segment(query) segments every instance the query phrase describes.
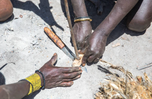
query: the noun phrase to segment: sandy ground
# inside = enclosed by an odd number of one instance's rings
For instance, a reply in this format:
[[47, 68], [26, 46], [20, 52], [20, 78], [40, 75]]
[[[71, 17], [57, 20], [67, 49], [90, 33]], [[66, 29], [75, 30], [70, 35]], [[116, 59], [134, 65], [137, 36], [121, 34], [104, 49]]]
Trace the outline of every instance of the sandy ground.
[[[9, 62], [14, 62], [15, 64], [10, 63], [0, 70], [0, 71], [5, 78], [3, 80], [7, 84], [16, 82], [21, 79], [25, 78], [41, 67], [44, 63], [48, 61], [55, 52], [58, 53], [58, 61], [56, 66], [70, 67], [73, 61], [67, 56], [48, 38], [44, 32], [44, 27], [49, 27], [50, 24], [56, 33], [73, 52], [75, 51], [70, 42], [70, 34], [68, 24], [62, 8], [65, 6], [58, 0], [27, 0], [29, 1], [23, 0], [20, 1], [16, 0], [12, 0], [14, 7], [14, 17], [12, 21], [5, 22], [0, 24], [0, 67]], [[128, 30], [124, 24], [124, 21], [122, 21], [111, 34], [109, 38], [107, 43], [106, 50], [103, 56], [103, 60], [105, 60], [113, 64], [121, 66], [130, 71], [135, 75], [141, 75], [145, 72], [150, 76], [152, 75], [151, 68], [145, 69], [140, 71], [135, 68], [139, 67], [143, 67], [147, 64], [152, 62], [152, 26], [143, 33], [138, 33]], [[39, 94], [35, 93], [30, 96], [25, 98], [26, 99], [87, 99], [93, 99], [95, 94], [100, 86], [100, 83], [106, 75], [103, 71], [108, 67], [99, 62], [90, 66], [86, 66], [88, 72], [84, 71], [81, 78], [74, 82], [74, 86], [67, 88], [59, 88], [47, 89], [43, 91], [39, 92]], [[92, 21], [93, 30], [101, 22], [108, 13], [112, 7], [112, 3], [107, 4], [104, 12], [102, 16], [97, 15], [93, 4], [87, 3], [89, 12], [89, 15], [93, 17], [93, 23]], [[2, 75], [1, 78], [2, 81]]]

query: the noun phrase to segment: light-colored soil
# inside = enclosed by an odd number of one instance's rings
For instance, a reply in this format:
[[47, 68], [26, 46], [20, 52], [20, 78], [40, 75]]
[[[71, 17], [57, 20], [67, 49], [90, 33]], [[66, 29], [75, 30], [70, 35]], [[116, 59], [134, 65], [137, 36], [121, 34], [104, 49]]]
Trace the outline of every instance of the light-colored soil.
[[[23, 0], [19, 1], [13, 0], [14, 6], [14, 20], [0, 24], [0, 67], [9, 62], [13, 62], [16, 64], [8, 64], [2, 69], [0, 71], [5, 77], [6, 84], [17, 82], [21, 79], [25, 78], [34, 72], [35, 70], [40, 68], [45, 63], [50, 59], [55, 52], [58, 54], [58, 61], [56, 66], [69, 67], [72, 65], [72, 60], [67, 56], [48, 38], [44, 32], [44, 27], [49, 27], [50, 24], [56, 33], [73, 52], [75, 51], [70, 42], [70, 34], [67, 21], [62, 9], [65, 6], [58, 0], [49, 0], [49, 2], [46, 0], [27, 0], [29, 1]], [[104, 53], [103, 60], [107, 61], [113, 64], [122, 66], [126, 69], [133, 73], [133, 75], [143, 75], [143, 72], [147, 72], [148, 76], [152, 76], [152, 67], [140, 71], [135, 68], [139, 67], [143, 67], [147, 64], [152, 62], [152, 26], [143, 34], [136, 33], [128, 30], [122, 22], [117, 27], [112, 33], [108, 40], [108, 44]], [[34, 97], [34, 99], [93, 99], [94, 95], [98, 90], [100, 83], [107, 74], [101, 71], [108, 67], [102, 64], [104, 63], [99, 62], [90, 66], [86, 66], [88, 72], [83, 72], [81, 78], [75, 81], [73, 86], [68, 88], [59, 88], [47, 89], [41, 92]], [[94, 18], [92, 23], [94, 29], [99, 22], [102, 17], [97, 15], [96, 15], [95, 11], [90, 15]], [[92, 6], [88, 9], [94, 9], [96, 8], [91, 8]], [[27, 97], [28, 99], [32, 99], [31, 97]], [[107, 5], [106, 9], [108, 9]], [[110, 11], [106, 10], [104, 11]]]

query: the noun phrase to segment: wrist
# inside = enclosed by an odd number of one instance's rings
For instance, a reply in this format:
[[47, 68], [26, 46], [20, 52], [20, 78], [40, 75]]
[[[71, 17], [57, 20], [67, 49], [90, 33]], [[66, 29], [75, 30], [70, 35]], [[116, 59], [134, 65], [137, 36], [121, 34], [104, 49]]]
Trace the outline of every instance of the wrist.
[[40, 76], [41, 82], [41, 86], [43, 87], [41, 87], [44, 91], [45, 87], [45, 79], [43, 74], [40, 70], [36, 70], [35, 73], [39, 73], [37, 74]]
[[110, 32], [106, 30], [101, 28], [102, 29], [97, 29], [99, 28], [95, 29], [94, 33], [98, 34], [99, 37], [109, 38], [108, 37], [111, 32]]
[[81, 21], [74, 23], [76, 24], [83, 27], [84, 26], [86, 26], [91, 25], [90, 21]]
[[76, 17], [74, 20], [75, 24], [77, 22], [87, 21], [90, 21], [91, 23], [92, 19], [88, 16], [84, 16], [86, 17]]
[[35, 73], [30, 76], [24, 79], [20, 80], [21, 81], [27, 81], [29, 84], [30, 85], [29, 90], [27, 95], [29, 95], [34, 92], [40, 89], [41, 87], [41, 80], [40, 76], [36, 73]]
[[113, 31], [117, 24], [115, 21], [116, 20], [109, 20], [112, 18], [106, 17], [100, 24], [96, 29], [96, 30], [101, 32], [99, 33], [104, 36], [107, 36], [108, 37], [112, 31]]
[[30, 87], [31, 87], [30, 83], [24, 79], [21, 80], [17, 83], [19, 87], [21, 84], [23, 86], [23, 90], [21, 91], [25, 91], [25, 92], [24, 96], [28, 95], [29, 91], [30, 91]]
[[41, 86], [45, 85], [43, 83], [43, 79], [42, 75], [38, 72], [34, 72], [39, 75], [41, 80]]

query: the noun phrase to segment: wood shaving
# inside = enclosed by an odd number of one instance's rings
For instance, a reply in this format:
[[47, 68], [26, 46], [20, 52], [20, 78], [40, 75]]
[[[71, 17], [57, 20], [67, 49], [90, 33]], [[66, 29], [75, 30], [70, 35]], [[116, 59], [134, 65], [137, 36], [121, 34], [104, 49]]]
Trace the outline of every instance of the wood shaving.
[[79, 58], [81, 58], [79, 60], [77, 59], [74, 60], [72, 66], [73, 67], [78, 67], [82, 65], [82, 61], [84, 54], [79, 54]]
[[120, 46], [122, 44], [119, 43], [114, 44], [112, 46], [113, 48], [116, 47]]

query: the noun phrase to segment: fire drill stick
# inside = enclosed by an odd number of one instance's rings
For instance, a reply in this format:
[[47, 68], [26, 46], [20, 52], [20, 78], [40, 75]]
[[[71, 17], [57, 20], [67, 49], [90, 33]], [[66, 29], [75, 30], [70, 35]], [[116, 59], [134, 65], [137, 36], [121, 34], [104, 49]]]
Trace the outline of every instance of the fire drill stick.
[[72, 41], [74, 48], [77, 59], [79, 59], [78, 51], [75, 38], [72, 27], [70, 14], [69, 11], [68, 1], [66, 0], [64, 0], [66, 13], [68, 22], [70, 29], [70, 30]]

